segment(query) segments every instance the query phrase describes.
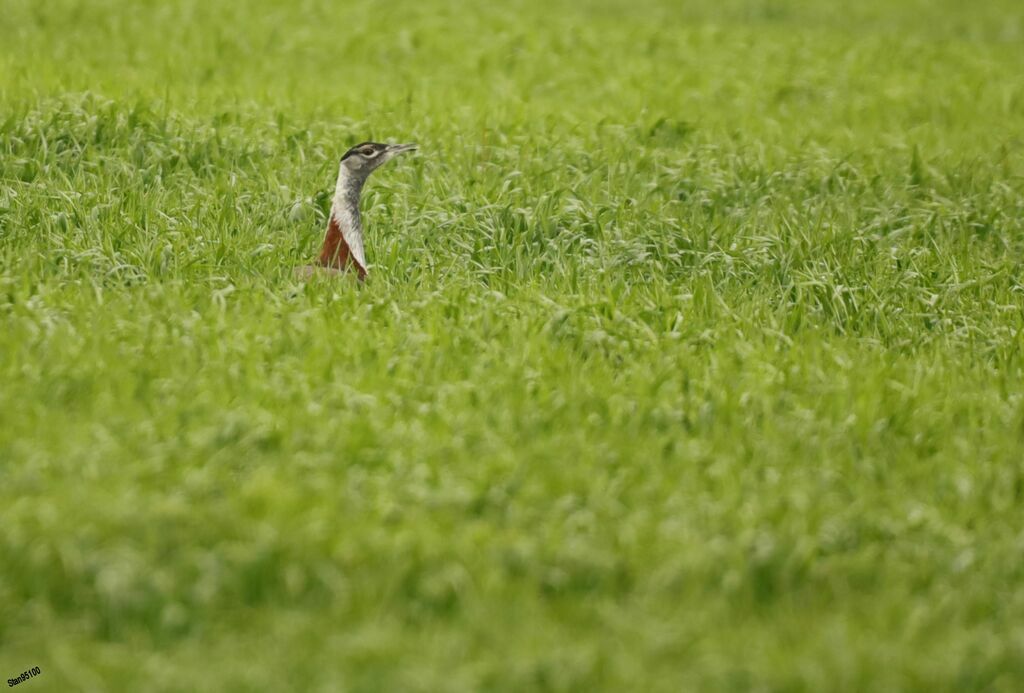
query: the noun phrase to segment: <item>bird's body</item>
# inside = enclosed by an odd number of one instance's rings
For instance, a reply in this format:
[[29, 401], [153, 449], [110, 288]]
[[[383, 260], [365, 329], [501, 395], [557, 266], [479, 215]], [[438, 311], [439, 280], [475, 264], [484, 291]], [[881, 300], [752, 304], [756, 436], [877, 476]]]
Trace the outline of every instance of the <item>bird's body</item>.
[[398, 154], [415, 149], [415, 144], [395, 145], [367, 142], [354, 146], [341, 158], [336, 186], [324, 241], [315, 265], [309, 265], [297, 268], [295, 274], [297, 278], [306, 279], [321, 275], [331, 276], [354, 270], [360, 281], [365, 280], [368, 267], [365, 254], [362, 221], [359, 206], [361, 191], [366, 180], [374, 170]]

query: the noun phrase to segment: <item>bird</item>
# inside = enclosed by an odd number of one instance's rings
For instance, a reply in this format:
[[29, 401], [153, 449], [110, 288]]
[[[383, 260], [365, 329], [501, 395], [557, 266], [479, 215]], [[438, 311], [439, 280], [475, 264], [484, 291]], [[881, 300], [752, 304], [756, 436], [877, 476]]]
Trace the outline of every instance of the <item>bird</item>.
[[387, 162], [400, 154], [416, 150], [417, 144], [389, 144], [367, 141], [356, 145], [344, 153], [339, 162], [338, 175], [326, 232], [321, 250], [314, 264], [295, 268], [296, 278], [307, 279], [320, 275], [339, 275], [353, 269], [360, 282], [365, 281], [368, 271], [363, 238], [363, 231], [359, 205], [361, 191], [370, 174]]

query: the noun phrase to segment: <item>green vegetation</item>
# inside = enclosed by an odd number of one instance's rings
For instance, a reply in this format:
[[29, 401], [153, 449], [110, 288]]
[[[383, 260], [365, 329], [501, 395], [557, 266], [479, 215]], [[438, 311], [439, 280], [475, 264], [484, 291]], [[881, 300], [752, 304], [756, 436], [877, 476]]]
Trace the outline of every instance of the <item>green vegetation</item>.
[[[372, 3], [4, 0], [0, 23], [0, 681], [40, 666], [23, 690], [499, 690], [1022, 690], [1024, 681], [1024, 10], [1018, 0], [867, 0], [843, 9], [828, 0], [531, 0], [474, 4], [443, 0]], [[419, 141], [422, 150], [375, 174], [364, 196], [371, 278], [295, 283], [290, 272], [317, 252], [339, 155], [355, 141]]]

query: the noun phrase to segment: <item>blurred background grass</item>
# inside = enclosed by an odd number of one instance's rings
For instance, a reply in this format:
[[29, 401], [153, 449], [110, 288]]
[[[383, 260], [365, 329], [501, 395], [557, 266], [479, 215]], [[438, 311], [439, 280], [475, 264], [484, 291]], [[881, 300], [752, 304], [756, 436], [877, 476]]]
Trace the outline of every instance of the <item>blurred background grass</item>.
[[[39, 690], [1018, 689], [1024, 680], [1022, 331], [1024, 13], [1016, 2], [689, 2], [517, 2], [488, 7], [455, 2], [5, 2], [0, 17], [0, 549], [0, 676], [39, 666], [44, 674], [23, 685]], [[372, 280], [294, 284], [290, 270], [316, 252], [339, 154], [368, 139], [421, 142], [421, 153], [379, 172], [364, 197]]]

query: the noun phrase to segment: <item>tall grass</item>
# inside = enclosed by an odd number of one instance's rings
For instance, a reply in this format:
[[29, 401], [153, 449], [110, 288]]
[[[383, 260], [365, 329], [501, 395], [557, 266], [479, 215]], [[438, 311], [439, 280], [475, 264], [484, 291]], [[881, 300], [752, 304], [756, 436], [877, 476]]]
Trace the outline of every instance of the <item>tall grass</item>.
[[[33, 690], [883, 690], [1018, 690], [1024, 680], [1022, 537], [1024, 533], [1024, 14], [1015, 2], [864, 2], [842, 10], [825, 1], [575, 2], [525, 0], [488, 7], [438, 0], [349, 5], [325, 2], [7, 2], [0, 14], [0, 671], [6, 677], [39, 665]], [[372, 177], [363, 201], [371, 279], [295, 283], [291, 270], [317, 251], [342, 150], [366, 139], [420, 142], [420, 155], [396, 161]]]

